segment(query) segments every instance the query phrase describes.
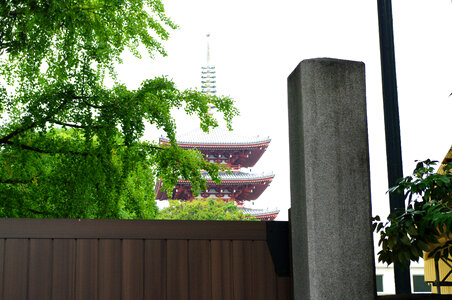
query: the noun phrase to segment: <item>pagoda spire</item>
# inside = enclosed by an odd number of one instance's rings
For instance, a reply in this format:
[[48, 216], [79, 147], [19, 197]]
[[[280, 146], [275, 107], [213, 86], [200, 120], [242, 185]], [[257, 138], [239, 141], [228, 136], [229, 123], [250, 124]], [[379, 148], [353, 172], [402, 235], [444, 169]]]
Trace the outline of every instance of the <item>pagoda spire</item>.
[[210, 45], [209, 41], [210, 35], [209, 32], [207, 35], [206, 33], [207, 43], [207, 66], [210, 66]]
[[[216, 75], [215, 66], [212, 66], [210, 60], [210, 42], [209, 44], [210, 33], [208, 33], [207, 35], [206, 33], [207, 43], [207, 56], [206, 65], [202, 67], [201, 76], [201, 88], [202, 88], [201, 92], [208, 95], [215, 95], [216, 91]], [[213, 105], [209, 106], [209, 111], [211, 114], [211, 109], [216, 108]]]

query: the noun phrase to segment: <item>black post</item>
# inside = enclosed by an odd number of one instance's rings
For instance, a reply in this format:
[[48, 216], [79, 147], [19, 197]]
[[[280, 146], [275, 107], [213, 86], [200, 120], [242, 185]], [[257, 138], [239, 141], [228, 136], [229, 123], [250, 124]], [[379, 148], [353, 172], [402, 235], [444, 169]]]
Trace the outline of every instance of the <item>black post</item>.
[[[395, 62], [394, 45], [392, 15], [392, 7], [391, 0], [378, 0], [378, 11], [380, 44], [381, 66], [384, 110], [386, 141], [387, 164], [388, 174], [388, 184], [390, 188], [395, 185], [397, 179], [403, 177], [401, 147], [397, 89]], [[396, 294], [411, 294], [410, 273], [409, 269], [400, 269], [395, 267], [394, 271], [395, 275], [395, 280]], [[397, 209], [405, 209], [405, 205], [403, 195], [394, 193], [390, 195], [390, 211], [393, 212]]]

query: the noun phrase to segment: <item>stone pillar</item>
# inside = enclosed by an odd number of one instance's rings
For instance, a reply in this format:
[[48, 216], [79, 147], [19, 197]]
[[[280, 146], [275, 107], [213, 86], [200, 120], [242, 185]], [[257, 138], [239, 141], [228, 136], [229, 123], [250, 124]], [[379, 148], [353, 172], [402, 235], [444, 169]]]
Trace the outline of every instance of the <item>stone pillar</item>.
[[364, 63], [325, 58], [303, 60], [288, 78], [288, 96], [291, 186], [291, 213], [294, 295], [296, 300], [351, 300], [374, 299], [376, 293], [374, 256], [371, 217], [370, 183], [365, 86], [365, 68]]

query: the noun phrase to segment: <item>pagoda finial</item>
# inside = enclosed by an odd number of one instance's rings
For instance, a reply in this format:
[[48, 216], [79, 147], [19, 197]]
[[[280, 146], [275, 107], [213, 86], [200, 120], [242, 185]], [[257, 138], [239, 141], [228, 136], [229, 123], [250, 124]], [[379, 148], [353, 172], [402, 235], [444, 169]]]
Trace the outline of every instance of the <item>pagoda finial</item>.
[[211, 65], [210, 64], [210, 45], [209, 43], [210, 33], [208, 33], [206, 34], [207, 40], [207, 66]]
[[201, 82], [202, 92], [207, 94], [210, 95], [214, 95], [216, 92], [215, 88], [217, 87], [215, 86], [216, 80], [215, 82], [216, 75], [215, 66], [211, 66], [210, 63], [210, 46], [209, 42], [210, 34], [209, 32], [207, 35], [206, 33], [207, 41], [207, 65], [202, 67]]
[[[216, 84], [215, 86], [216, 80], [216, 74], [215, 67], [210, 65], [210, 42], [209, 44], [210, 37], [210, 33], [206, 33], [207, 43], [207, 65], [202, 67], [201, 82], [201, 88], [202, 88], [201, 92], [206, 94], [209, 95], [215, 95], [216, 91]], [[215, 108], [213, 105], [209, 105], [209, 114], [212, 114], [212, 110]]]

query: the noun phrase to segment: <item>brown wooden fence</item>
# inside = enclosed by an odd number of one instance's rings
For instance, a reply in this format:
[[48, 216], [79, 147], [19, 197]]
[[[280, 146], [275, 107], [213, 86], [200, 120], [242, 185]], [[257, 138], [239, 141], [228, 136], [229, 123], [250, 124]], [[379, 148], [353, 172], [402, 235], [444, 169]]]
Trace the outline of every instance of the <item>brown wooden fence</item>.
[[267, 222], [168, 221], [25, 219], [0, 219], [0, 297], [5, 300], [40, 299], [84, 300], [97, 299], [141, 299], [176, 300], [193, 299], [291, 299], [291, 278], [278, 276], [267, 244], [268, 226]]

